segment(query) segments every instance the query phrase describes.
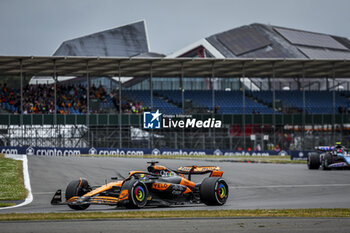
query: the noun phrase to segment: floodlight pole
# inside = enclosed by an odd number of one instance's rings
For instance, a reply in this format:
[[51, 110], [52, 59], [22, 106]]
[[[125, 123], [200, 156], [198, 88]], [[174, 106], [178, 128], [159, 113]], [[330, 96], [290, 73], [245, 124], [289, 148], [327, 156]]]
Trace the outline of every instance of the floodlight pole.
[[275, 115], [276, 111], [275, 109], [276, 109], [275, 103], [276, 99], [275, 86], [275, 64], [273, 61], [272, 66], [272, 75], [273, 91], [273, 128], [274, 142], [274, 146], [276, 149], [276, 113]]
[[119, 60], [118, 65], [118, 71], [119, 89], [119, 107], [119, 115], [118, 119], [119, 125], [119, 148], [122, 148], [122, 98], [122, 92], [121, 75], [121, 63]]
[[87, 107], [86, 122], [88, 130], [88, 146], [90, 146], [90, 127], [89, 123], [90, 107], [90, 94], [89, 96], [90, 88], [90, 83], [89, 70], [88, 59], [86, 62], [86, 70], [87, 86], [87, 96], [86, 94], [87, 102]]
[[243, 78], [242, 89], [242, 96], [243, 112], [242, 118], [243, 130], [243, 143], [244, 151], [246, 148], [246, 132], [245, 119], [246, 115], [245, 102], [245, 82], [244, 84], [245, 78], [245, 64], [243, 61], [242, 66], [242, 74]]

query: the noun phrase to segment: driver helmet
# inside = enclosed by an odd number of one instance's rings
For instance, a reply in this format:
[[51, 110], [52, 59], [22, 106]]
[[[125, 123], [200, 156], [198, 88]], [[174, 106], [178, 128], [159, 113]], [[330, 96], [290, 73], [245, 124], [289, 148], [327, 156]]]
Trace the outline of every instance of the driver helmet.
[[344, 148], [341, 144], [341, 142], [337, 142], [335, 147], [334, 148], [334, 154], [337, 155], [342, 155], [344, 152]]

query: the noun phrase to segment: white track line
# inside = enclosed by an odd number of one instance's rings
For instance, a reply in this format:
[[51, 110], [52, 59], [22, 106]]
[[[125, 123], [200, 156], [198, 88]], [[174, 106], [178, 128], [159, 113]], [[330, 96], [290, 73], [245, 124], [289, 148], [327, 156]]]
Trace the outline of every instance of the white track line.
[[28, 169], [28, 162], [27, 155], [5, 155], [6, 158], [11, 158], [17, 160], [22, 160], [23, 168], [23, 172], [24, 184], [28, 192], [28, 195], [24, 202], [14, 206], [4, 207], [0, 208], [0, 210], [7, 209], [9, 209], [23, 206], [28, 204], [32, 202], [33, 201], [33, 197], [31, 189], [30, 180]]
[[314, 187], [341, 187], [350, 186], [350, 184], [310, 184], [308, 185], [276, 185], [258, 186], [229, 186], [230, 188], [237, 189], [251, 189], [268, 188], [297, 188]]

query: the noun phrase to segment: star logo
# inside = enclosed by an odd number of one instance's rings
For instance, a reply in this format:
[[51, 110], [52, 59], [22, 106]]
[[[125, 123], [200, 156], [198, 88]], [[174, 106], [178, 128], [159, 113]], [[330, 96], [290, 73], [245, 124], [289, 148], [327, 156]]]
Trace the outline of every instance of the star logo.
[[153, 117], [151, 121], [152, 122], [157, 119], [159, 122], [159, 116], [161, 116], [161, 112], [160, 114], [158, 109], [155, 113], [151, 113], [151, 114]]

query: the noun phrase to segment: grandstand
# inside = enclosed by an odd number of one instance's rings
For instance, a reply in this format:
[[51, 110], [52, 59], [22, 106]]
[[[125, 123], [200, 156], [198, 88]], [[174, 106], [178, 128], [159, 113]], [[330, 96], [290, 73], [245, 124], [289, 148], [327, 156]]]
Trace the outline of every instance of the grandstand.
[[[246, 114], [263, 114], [303, 112], [303, 91], [275, 91], [275, 100], [280, 105], [273, 109], [273, 91], [245, 91]], [[215, 91], [215, 106], [212, 105], [212, 98], [210, 90], [189, 90], [184, 93], [184, 99], [191, 101], [191, 110], [194, 113], [208, 113], [217, 106], [217, 114], [241, 114], [243, 110], [242, 91]], [[24, 88], [24, 114], [53, 114], [55, 110], [53, 103], [53, 85], [29, 85]], [[69, 86], [61, 86], [58, 90], [57, 113], [64, 114], [86, 114], [86, 88], [82, 86]], [[182, 114], [182, 98], [181, 91], [167, 90], [154, 90], [153, 95], [153, 107], [167, 114]], [[329, 91], [305, 91], [305, 109], [306, 113], [315, 114], [333, 114], [333, 93]], [[122, 92], [123, 112], [136, 113], [141, 113], [143, 109], [151, 109], [151, 95], [149, 90], [126, 90]], [[101, 86], [98, 88], [91, 86], [90, 99], [94, 103], [90, 112], [99, 113], [114, 113], [118, 112], [117, 94], [113, 93], [107, 94], [105, 88]], [[20, 100], [19, 89], [11, 89], [7, 91], [6, 84], [4, 88], [0, 88], [0, 98], [1, 108], [10, 113], [20, 113]], [[335, 94], [335, 108], [342, 113], [347, 114], [350, 109], [350, 92], [344, 91], [337, 91]]]
[[[162, 54], [150, 52], [146, 27], [143, 21], [66, 41], [58, 48], [53, 57], [31, 58], [2, 58], [1, 75], [33, 75], [32, 81], [23, 86], [9, 87], [3, 82], [0, 91], [3, 145], [52, 145], [59, 146], [70, 145], [84, 147], [136, 147], [222, 149], [235, 150], [239, 148], [248, 149], [308, 149], [337, 140], [348, 142], [350, 97], [348, 61], [350, 52], [350, 40], [342, 37], [260, 24], [254, 24], [233, 29], [204, 38], [166, 57]], [[142, 112], [157, 109], [164, 114], [192, 114], [203, 119], [210, 117], [223, 120], [224, 126], [220, 129], [198, 129], [149, 131], [142, 128]], [[30, 125], [51, 125], [52, 141], [24, 133], [24, 124], [30, 132]], [[79, 134], [74, 134], [72, 125], [77, 127]], [[68, 134], [75, 135], [74, 141]]]

